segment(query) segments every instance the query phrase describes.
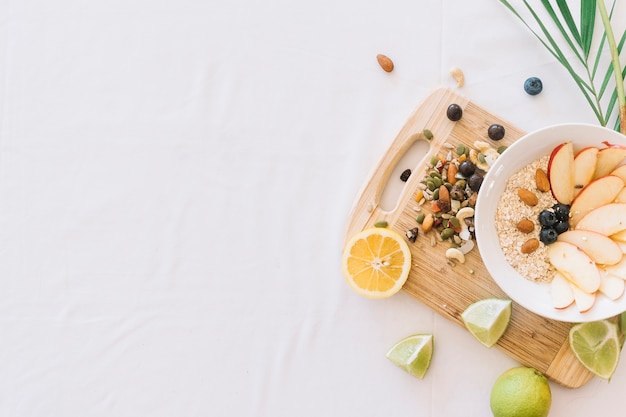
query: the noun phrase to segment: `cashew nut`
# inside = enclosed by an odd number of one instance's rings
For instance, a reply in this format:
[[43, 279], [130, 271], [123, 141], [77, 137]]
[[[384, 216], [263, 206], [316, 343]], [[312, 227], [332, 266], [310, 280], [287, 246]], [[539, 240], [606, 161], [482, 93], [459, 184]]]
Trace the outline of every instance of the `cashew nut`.
[[464, 254], [466, 254], [468, 253], [474, 248], [475, 244], [473, 240], [469, 239], [470, 240], [466, 240], [458, 249]]
[[464, 220], [467, 218], [473, 217], [474, 215], [474, 208], [470, 207], [463, 207], [465, 208], [461, 208], [456, 214], [456, 217], [460, 220], [462, 225], [464, 224]]
[[459, 249], [455, 248], [449, 248], [446, 252], [445, 254], [447, 259], [454, 259], [458, 261], [460, 263], [464, 263], [465, 261], [465, 255]]
[[459, 237], [464, 240], [467, 241], [470, 239], [471, 235], [468, 228], [467, 224], [465, 223], [465, 219], [474, 216], [474, 208], [470, 207], [464, 207], [459, 210], [456, 214], [456, 216], [459, 220], [461, 225], [461, 230], [459, 233]]
[[464, 86], [465, 79], [464, 74], [461, 69], [457, 67], [453, 67], [450, 71], [451, 76], [454, 78], [457, 83], [457, 87], [460, 88]]

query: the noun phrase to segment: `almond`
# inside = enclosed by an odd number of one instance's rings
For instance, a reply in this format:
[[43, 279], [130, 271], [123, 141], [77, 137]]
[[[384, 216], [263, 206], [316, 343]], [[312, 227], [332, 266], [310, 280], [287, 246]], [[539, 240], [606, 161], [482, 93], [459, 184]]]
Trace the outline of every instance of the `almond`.
[[439, 189], [439, 200], [448, 203], [450, 203], [450, 195], [448, 190], [446, 186], [445, 185], [441, 185]]
[[454, 185], [457, 181], [456, 175], [458, 172], [458, 168], [455, 164], [451, 163], [448, 168], [447, 173], [447, 180], [449, 183]]
[[422, 229], [424, 233], [426, 233], [432, 229], [434, 221], [434, 216], [430, 213], [428, 213], [425, 217], [423, 222], [422, 225]]
[[521, 253], [525, 254], [529, 254], [535, 251], [539, 246], [539, 242], [536, 238], [532, 238], [528, 240], [521, 246]]
[[534, 229], [534, 224], [531, 220], [527, 219], [523, 219], [518, 222], [516, 226], [519, 231], [523, 233], [531, 233]]
[[536, 170], [535, 178], [536, 182], [536, 186], [539, 191], [546, 192], [550, 190], [550, 183], [547, 175], [545, 171], [540, 168]]
[[384, 71], [388, 72], [392, 72], [394, 68], [394, 64], [392, 60], [388, 57], [382, 54], [378, 54], [376, 58], [379, 64]]
[[519, 197], [523, 202], [529, 206], [534, 206], [538, 204], [538, 197], [532, 192], [526, 189], [520, 188], [517, 192]]

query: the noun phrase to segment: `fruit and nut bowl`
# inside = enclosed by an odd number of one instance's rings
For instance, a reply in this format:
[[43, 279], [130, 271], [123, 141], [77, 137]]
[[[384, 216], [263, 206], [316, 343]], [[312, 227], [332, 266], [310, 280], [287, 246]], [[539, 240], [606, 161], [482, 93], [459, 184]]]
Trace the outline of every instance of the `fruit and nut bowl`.
[[484, 263], [491, 276], [508, 296], [527, 309], [547, 318], [570, 322], [585, 322], [611, 317], [626, 310], [626, 150], [626, 136], [603, 127], [584, 124], [563, 124], [545, 128], [525, 135], [508, 148], [494, 163], [484, 178], [477, 201], [474, 220], [477, 245]]

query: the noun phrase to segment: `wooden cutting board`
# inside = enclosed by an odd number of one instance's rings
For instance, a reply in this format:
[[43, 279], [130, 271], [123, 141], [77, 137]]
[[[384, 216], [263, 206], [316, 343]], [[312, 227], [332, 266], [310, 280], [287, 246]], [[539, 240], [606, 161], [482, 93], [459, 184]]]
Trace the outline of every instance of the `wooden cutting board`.
[[[477, 140], [489, 142], [496, 146], [509, 145], [524, 134], [522, 130], [448, 89], [437, 89], [419, 105], [402, 128], [364, 186], [349, 217], [346, 239], [366, 228], [373, 227], [377, 221], [386, 220], [389, 228], [404, 236], [406, 231], [417, 226], [416, 219], [417, 214], [415, 196], [426, 165], [434, 154], [449, 152], [445, 144], [456, 146], [461, 142], [470, 146]], [[413, 266], [403, 290], [442, 316], [464, 327], [460, 315], [473, 302], [489, 297], [508, 298], [491, 277], [483, 264], [477, 247], [467, 254], [465, 263], [448, 264], [444, 251], [450, 246], [442, 241], [432, 247], [431, 236], [434, 231], [424, 235], [420, 230], [416, 243], [409, 243], [412, 252]], [[577, 388], [591, 380], [594, 375], [581, 365], [569, 347], [568, 334], [572, 324], [543, 318], [514, 303], [511, 322], [505, 334], [495, 346], [523, 365], [536, 368], [552, 380], [566, 387]], [[409, 168], [418, 175], [411, 175], [399, 193], [397, 205], [392, 210], [383, 210], [380, 205], [382, 195], [389, 182], [391, 174], [406, 153], [417, 141], [426, 140], [422, 133], [427, 128], [434, 134], [427, 153], [415, 167], [400, 167]], [[505, 137], [497, 143], [490, 140], [487, 135], [488, 126], [495, 123], [503, 125], [506, 130]], [[451, 103], [459, 104], [463, 110], [463, 118], [455, 123], [446, 117], [446, 110]], [[428, 210], [425, 204], [422, 210]]]

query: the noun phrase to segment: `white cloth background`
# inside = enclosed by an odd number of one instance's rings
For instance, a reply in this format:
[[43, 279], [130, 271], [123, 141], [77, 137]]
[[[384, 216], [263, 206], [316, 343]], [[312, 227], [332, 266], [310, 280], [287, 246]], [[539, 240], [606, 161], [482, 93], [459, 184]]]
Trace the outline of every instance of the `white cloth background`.
[[[178, 0], [82, 1], [3, 0], [0, 7], [0, 417], [129, 416], [432, 416], [489, 415], [489, 393], [495, 377], [516, 363], [498, 350], [482, 348], [468, 333], [402, 293], [387, 300], [366, 300], [353, 293], [342, 280], [340, 261], [346, 219], [358, 190], [415, 106], [437, 86], [456, 87], [448, 69], [458, 65], [466, 74], [466, 86], [457, 91], [527, 131], [567, 121], [597, 122], [564, 70], [498, 1], [304, 0]], [[596, 379], [573, 391], [553, 384], [553, 416], [623, 415], [618, 400], [626, 385], [626, 365], [622, 364], [611, 383]], [[394, 342], [414, 332], [433, 332], [436, 351], [426, 379], [417, 380], [393, 366], [383, 355]], [[534, 98], [524, 93], [522, 83], [529, 76], [541, 76], [546, 89]], [[378, 52], [394, 59], [396, 71], [384, 74], [375, 61]], [[622, 1], [619, 20], [623, 29], [626, 10]]]

